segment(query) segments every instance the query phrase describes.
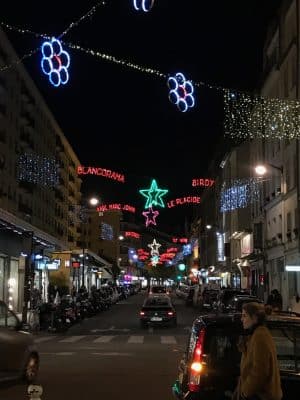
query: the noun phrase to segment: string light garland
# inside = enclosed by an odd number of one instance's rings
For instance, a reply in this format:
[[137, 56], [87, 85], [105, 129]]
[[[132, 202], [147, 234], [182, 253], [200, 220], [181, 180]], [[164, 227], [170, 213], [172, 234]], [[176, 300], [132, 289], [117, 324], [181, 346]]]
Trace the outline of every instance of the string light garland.
[[[77, 20], [76, 21], [72, 21], [69, 25], [58, 37], [60, 39], [64, 36], [72, 29], [76, 27], [87, 18], [91, 18], [100, 6], [102, 6], [107, 5], [105, 1], [101, 0], [88, 11]], [[31, 30], [32, 29], [17, 27], [2, 21], [0, 24], [2, 26], [9, 30], [11, 30], [21, 34], [29, 34], [34, 36], [37, 38], [46, 38], [50, 39], [51, 35], [44, 33], [37, 33]]]
[[[300, 112], [300, 102], [296, 100], [273, 98], [267, 98], [231, 89], [225, 88], [219, 85], [213, 85], [205, 82], [189, 80], [193, 87], [204, 87], [222, 92], [224, 100], [224, 126], [225, 136], [239, 139], [254, 138], [277, 139], [296, 139], [300, 137]], [[170, 79], [169, 75], [150, 67], [142, 66], [127, 60], [118, 58], [114, 56], [95, 50], [83, 47], [77, 44], [62, 42], [64, 45], [89, 55], [145, 73], [164, 79]], [[105, 1], [101, 1], [76, 22], [72, 22], [59, 37], [62, 37], [86, 18], [91, 16], [101, 4], [105, 5]], [[0, 67], [0, 72], [4, 71], [20, 63], [25, 59], [35, 55], [40, 48], [32, 50], [18, 59]], [[31, 34], [37, 37], [42, 37], [49, 40], [50, 35], [35, 33], [28, 29], [18, 28], [2, 22], [0, 24], [8, 29], [16, 31], [22, 34]], [[175, 94], [174, 98], [177, 102]]]
[[63, 31], [61, 35], [59, 35], [59, 38], [61, 38], [66, 35], [69, 31], [75, 27], [76, 27], [87, 18], [91, 18], [100, 6], [105, 6], [106, 4], [106, 2], [102, 0], [95, 5], [86, 13], [80, 17], [77, 21], [73, 22]]
[[113, 227], [109, 224], [102, 222], [101, 225], [101, 238], [102, 240], [106, 240], [110, 241], [113, 240], [114, 235], [113, 232]]
[[24, 54], [22, 57], [12, 61], [11, 62], [0, 67], [0, 72], [3, 72], [12, 68], [22, 63], [25, 59], [29, 58], [34, 55], [41, 50], [39, 46], [38, 48], [34, 49], [28, 53]]
[[[112, 55], [107, 54], [100, 51], [88, 48], [85, 48], [79, 45], [68, 42], [61, 41], [61, 43], [71, 49], [80, 51], [88, 55], [99, 58], [103, 60], [111, 62], [116, 64], [121, 65], [134, 70], [156, 76], [159, 78], [167, 79], [167, 74], [160, 71], [156, 69], [149, 67], [140, 65], [127, 60], [118, 58]], [[29, 34], [33, 35], [37, 38], [41, 38], [50, 40], [52, 35], [36, 33], [28, 29], [24, 29], [20, 28], [1, 22], [0, 24], [8, 29], [12, 30], [21, 34]], [[12, 67], [17, 63], [19, 63], [24, 59], [30, 57], [39, 51], [41, 47], [37, 47], [39, 48], [33, 50], [26, 54], [19, 60], [15, 63], [15, 62], [5, 65], [0, 68], [0, 72]], [[60, 34], [59, 38], [63, 37]]]
[[168, 88], [170, 89], [169, 95], [169, 99], [173, 104], [177, 105], [177, 108], [182, 112], [186, 112], [190, 108], [194, 107], [195, 103], [195, 100], [193, 95], [194, 91], [194, 87], [191, 81], [186, 80], [185, 76], [181, 73], [176, 73], [175, 76], [170, 76], [167, 81]]
[[88, 222], [88, 212], [87, 208], [79, 204], [74, 205], [70, 206], [69, 207], [69, 217], [73, 224], [83, 223], [84, 224]]
[[258, 178], [250, 178], [246, 179], [237, 179], [231, 180], [229, 184], [228, 183], [224, 183], [221, 190], [220, 203], [220, 211], [223, 213], [234, 210], [248, 207], [249, 204], [253, 204], [254, 202], [259, 201], [261, 193], [261, 185], [262, 181]]
[[227, 89], [224, 94], [224, 125], [225, 135], [229, 136], [233, 138], [244, 139], [264, 138], [265, 139], [296, 139], [300, 137], [300, 102], [295, 100], [274, 98], [267, 98], [259, 96], [250, 95], [245, 93], [236, 93]]
[[131, 69], [137, 70], [141, 72], [157, 76], [157, 77], [166, 79], [167, 78], [167, 74], [163, 73], [160, 71], [156, 69], [150, 67], [144, 66], [139, 65], [132, 62], [124, 59], [120, 59], [114, 56], [95, 50], [87, 48], [85, 48], [79, 45], [70, 43], [65, 43], [66, 45], [72, 49], [74, 49], [85, 53], [86, 54], [100, 58], [106, 61], [107, 61], [120, 65], [125, 66]]
[[154, 0], [133, 0], [133, 5], [135, 9], [135, 10], [140, 11], [149, 12], [153, 6], [154, 4]]
[[57, 186], [59, 179], [58, 166], [57, 168], [56, 160], [53, 158], [32, 153], [26, 153], [19, 156], [18, 163], [18, 180], [43, 186], [53, 187]]
[[[77, 26], [87, 18], [91, 18], [100, 6], [106, 5], [106, 1], [102, 0], [95, 5], [86, 13], [82, 16], [76, 21], [70, 23], [70, 24], [59, 36], [60, 39], [68, 33], [72, 29]], [[50, 40], [51, 36], [47, 34], [37, 33], [29, 29], [17, 27], [4, 22], [0, 22], [0, 25], [4, 27], [9, 30], [14, 31], [21, 34], [29, 34], [34, 36], [37, 38], [41, 38]], [[16, 60], [9, 63], [1, 67], [0, 68], [0, 72], [4, 71], [13, 67], [19, 64], [24, 60], [36, 54], [40, 49], [40, 47], [38, 47], [25, 54], [21, 57]]]

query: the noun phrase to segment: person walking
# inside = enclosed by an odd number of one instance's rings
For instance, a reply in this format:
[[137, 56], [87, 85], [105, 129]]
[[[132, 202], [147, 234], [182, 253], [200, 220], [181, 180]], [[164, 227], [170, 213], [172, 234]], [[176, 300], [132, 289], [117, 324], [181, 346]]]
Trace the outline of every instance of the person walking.
[[279, 365], [278, 366], [277, 355], [275, 344], [271, 334], [265, 324], [266, 317], [264, 305], [254, 302], [244, 303], [242, 310], [242, 314], [241, 318], [245, 334], [244, 341], [240, 343], [239, 348], [242, 353], [240, 368], [240, 376], [237, 388], [234, 394], [233, 398], [241, 400], [282, 400], [282, 394]]
[[267, 305], [270, 305], [274, 311], [281, 311], [283, 306], [283, 301], [282, 297], [280, 293], [277, 289], [273, 289], [268, 297], [267, 301]]

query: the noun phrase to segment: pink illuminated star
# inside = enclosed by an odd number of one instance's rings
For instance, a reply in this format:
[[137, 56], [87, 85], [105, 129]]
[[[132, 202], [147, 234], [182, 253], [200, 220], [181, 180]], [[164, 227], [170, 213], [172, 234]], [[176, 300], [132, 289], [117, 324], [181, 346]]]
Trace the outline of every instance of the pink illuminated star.
[[145, 217], [146, 217], [146, 221], [145, 223], [147, 228], [150, 224], [156, 225], [156, 218], [159, 214], [159, 211], [153, 211], [152, 206], [151, 208], [150, 206], [149, 211], [145, 211], [141, 214]]

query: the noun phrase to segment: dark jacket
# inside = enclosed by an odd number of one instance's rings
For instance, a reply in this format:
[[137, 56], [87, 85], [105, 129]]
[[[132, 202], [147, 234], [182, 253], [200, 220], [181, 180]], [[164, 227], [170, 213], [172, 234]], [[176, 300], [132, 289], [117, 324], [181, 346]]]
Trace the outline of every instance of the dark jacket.
[[263, 326], [258, 326], [250, 337], [242, 354], [240, 370], [240, 391], [246, 398], [250, 398], [256, 395], [262, 400], [281, 400], [282, 396], [280, 374], [275, 344], [273, 339], [267, 327]]
[[277, 307], [281, 310], [282, 310], [283, 302], [282, 297], [280, 293], [271, 293], [268, 297], [267, 301], [267, 305], [269, 305], [273, 307]]

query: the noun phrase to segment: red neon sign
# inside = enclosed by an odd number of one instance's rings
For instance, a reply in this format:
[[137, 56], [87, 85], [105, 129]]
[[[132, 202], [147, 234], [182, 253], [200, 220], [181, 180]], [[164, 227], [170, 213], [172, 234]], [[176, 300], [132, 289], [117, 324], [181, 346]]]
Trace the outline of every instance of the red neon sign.
[[99, 212], [111, 211], [118, 210], [123, 211], [127, 211], [133, 213], [135, 213], [136, 210], [135, 207], [128, 205], [124, 205], [117, 203], [113, 204], [103, 204], [99, 206], [98, 206], [96, 210]]
[[194, 187], [198, 186], [203, 187], [212, 187], [214, 185], [215, 181], [215, 180], [208, 178], [195, 178], [197, 179], [192, 179], [192, 186]]
[[174, 253], [162, 253], [160, 256], [160, 260], [164, 261], [166, 260], [170, 260], [174, 258], [176, 254]]
[[130, 237], [138, 239], [140, 238], [140, 234], [135, 232], [130, 231], [126, 231], [125, 233], [125, 237]]
[[177, 247], [171, 247], [166, 249], [167, 253], [177, 253], [178, 249]]
[[188, 243], [188, 239], [186, 238], [174, 238], [172, 239], [173, 243]]
[[117, 172], [111, 171], [111, 170], [98, 167], [90, 167], [78, 166], [77, 170], [77, 174], [80, 175], [94, 175], [101, 176], [118, 181], [119, 182], [124, 183], [125, 181], [125, 177], [124, 175]]
[[167, 203], [168, 208], [172, 208], [179, 205], [182, 205], [191, 203], [196, 204], [200, 204], [201, 198], [198, 196], [189, 196], [187, 197], [179, 198], [172, 200], [168, 202]]

